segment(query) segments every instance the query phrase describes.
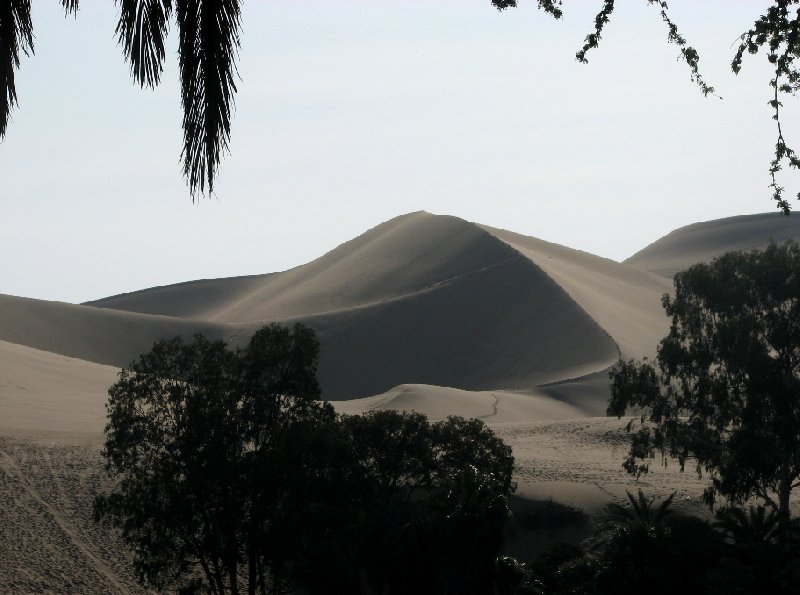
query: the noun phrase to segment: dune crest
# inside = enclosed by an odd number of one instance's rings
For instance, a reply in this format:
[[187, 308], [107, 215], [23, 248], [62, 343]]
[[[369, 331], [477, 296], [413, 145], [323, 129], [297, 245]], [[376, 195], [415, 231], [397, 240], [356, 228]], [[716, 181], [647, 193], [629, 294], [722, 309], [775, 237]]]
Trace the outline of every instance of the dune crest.
[[789, 239], [800, 240], [800, 222], [795, 214], [788, 217], [776, 212], [762, 214], [746, 215], [696, 223], [674, 230], [626, 259], [624, 263], [662, 276], [671, 280], [674, 274], [700, 262], [709, 262], [715, 257], [730, 251], [750, 251], [764, 248], [771, 238], [780, 244]]

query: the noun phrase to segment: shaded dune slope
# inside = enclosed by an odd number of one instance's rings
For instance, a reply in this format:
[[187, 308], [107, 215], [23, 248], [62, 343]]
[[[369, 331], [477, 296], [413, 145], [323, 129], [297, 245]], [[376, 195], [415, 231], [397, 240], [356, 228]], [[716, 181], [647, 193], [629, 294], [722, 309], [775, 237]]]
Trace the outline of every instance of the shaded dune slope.
[[700, 262], [709, 262], [715, 257], [729, 251], [748, 251], [765, 248], [771, 238], [780, 243], [789, 239], [800, 240], [800, 221], [796, 214], [786, 217], [779, 213], [774, 213], [739, 216], [692, 224], [675, 230], [654, 242], [627, 259], [624, 263], [671, 279], [674, 274]]
[[624, 357], [653, 357], [658, 341], [668, 333], [669, 321], [661, 306], [661, 297], [672, 289], [670, 281], [624, 264], [549, 242], [503, 230], [481, 226], [488, 231], [531, 260], [549, 276], [614, 339]]
[[145, 314], [205, 320], [211, 320], [219, 310], [226, 307], [231, 300], [231, 296], [249, 293], [261, 287], [266, 279], [275, 273], [216, 279], [204, 279], [150, 288], [91, 301], [84, 304], [91, 306]]

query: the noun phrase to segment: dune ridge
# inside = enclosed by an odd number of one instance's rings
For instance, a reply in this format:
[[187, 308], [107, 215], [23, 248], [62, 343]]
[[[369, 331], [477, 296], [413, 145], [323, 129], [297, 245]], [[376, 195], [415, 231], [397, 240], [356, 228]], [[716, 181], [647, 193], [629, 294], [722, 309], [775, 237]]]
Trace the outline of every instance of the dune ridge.
[[765, 248], [771, 238], [780, 244], [789, 239], [800, 240], [800, 222], [795, 214], [787, 217], [777, 212], [738, 216], [696, 223], [676, 229], [637, 252], [623, 262], [629, 265], [672, 279], [674, 274], [700, 262], [709, 262], [715, 257], [729, 251], [749, 251]]

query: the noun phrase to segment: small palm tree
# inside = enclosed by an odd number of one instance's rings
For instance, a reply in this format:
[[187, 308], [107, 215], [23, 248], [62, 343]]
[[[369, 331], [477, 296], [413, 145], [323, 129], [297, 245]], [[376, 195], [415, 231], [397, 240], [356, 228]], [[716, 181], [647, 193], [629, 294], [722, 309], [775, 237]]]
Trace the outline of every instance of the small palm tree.
[[635, 498], [630, 492], [626, 492], [629, 503], [628, 507], [618, 503], [611, 503], [606, 507], [603, 528], [610, 530], [625, 528], [629, 530], [638, 529], [655, 529], [663, 526], [665, 519], [673, 512], [670, 508], [676, 493], [674, 492], [657, 506], [654, 506], [655, 498], [647, 498], [640, 488]]
[[729, 542], [729, 556], [740, 570], [738, 579], [740, 583], [748, 585], [751, 591], [775, 593], [796, 593], [798, 554], [800, 554], [800, 525], [797, 519], [787, 522], [781, 522], [781, 517], [776, 509], [768, 509], [763, 506], [751, 506], [747, 508], [731, 506], [717, 511], [714, 526], [724, 534]]
[[783, 541], [783, 537], [789, 537], [787, 530], [791, 529], [781, 524], [779, 516], [775, 509], [767, 509], [763, 506], [751, 506], [746, 510], [741, 507], [730, 506], [717, 511], [715, 515], [716, 519], [714, 526], [719, 529], [731, 540], [737, 545], [746, 546], [753, 546], [759, 544], [773, 544]]

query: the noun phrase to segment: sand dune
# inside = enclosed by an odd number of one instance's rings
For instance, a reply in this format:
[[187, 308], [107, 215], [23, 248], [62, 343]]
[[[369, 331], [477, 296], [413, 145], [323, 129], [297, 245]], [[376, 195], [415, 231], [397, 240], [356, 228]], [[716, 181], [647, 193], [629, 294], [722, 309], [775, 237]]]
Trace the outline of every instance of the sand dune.
[[[324, 397], [335, 401], [383, 394], [397, 386], [415, 384], [481, 391], [531, 390], [587, 414], [601, 413], [607, 393], [605, 369], [619, 357], [653, 356], [658, 340], [667, 333], [668, 323], [660, 304], [661, 295], [671, 289], [670, 280], [640, 269], [651, 269], [662, 273], [730, 248], [763, 246], [769, 237], [783, 238], [800, 229], [791, 219], [768, 215], [748, 216], [698, 224], [671, 233], [622, 264], [551, 243], [451, 217], [418, 212], [389, 220], [309, 263], [284, 272], [245, 277], [199, 281], [149, 289], [77, 305], [0, 295], [0, 340], [106, 365], [124, 366], [160, 338], [199, 333], [243, 343], [255, 329], [267, 322], [305, 322], [317, 331], [323, 347], [319, 373]], [[445, 398], [431, 388], [428, 399]]]
[[[0, 330], [1, 339], [102, 363], [122, 365], [159, 335], [190, 334], [196, 330], [220, 338], [234, 335], [244, 341], [255, 328], [268, 321], [305, 322], [317, 331], [323, 347], [319, 374], [325, 399], [336, 400], [375, 395], [407, 382], [477, 390], [526, 388], [585, 375], [605, 368], [617, 358], [620, 349], [608, 332], [536, 262], [485, 229], [461, 219], [418, 212], [388, 221], [308, 264], [280, 273], [242, 278], [208, 280], [156, 288], [103, 299], [81, 307], [30, 301], [14, 306], [36, 312], [22, 323], [15, 314], [11, 333]], [[49, 330], [24, 328], [47, 318]]]
[[34, 431], [39, 432], [100, 433], [105, 425], [105, 406], [108, 388], [116, 379], [118, 369], [0, 341], [0, 434], [7, 435]]
[[776, 212], [766, 214], [746, 215], [692, 224], [673, 231], [628, 258], [624, 263], [671, 279], [675, 273], [685, 269], [698, 262], [709, 262], [715, 257], [727, 252], [737, 250], [746, 251], [761, 249], [767, 245], [771, 238], [780, 243], [788, 239], [800, 240], [800, 221], [795, 214], [788, 217]]
[[339, 402], [335, 404], [337, 412], [348, 414], [359, 414], [374, 410], [387, 410], [412, 411], [424, 414], [433, 420], [442, 420], [455, 413], [464, 417], [481, 419], [488, 423], [517, 422], [524, 419], [535, 419], [541, 421], [547, 421], [580, 417], [586, 414], [580, 408], [564, 403], [533, 390], [525, 391], [467, 391], [445, 387], [425, 385], [404, 384], [396, 387], [382, 394], [366, 398]]
[[309, 263], [281, 273], [242, 278], [212, 280], [156, 288], [98, 300], [89, 304], [101, 307], [177, 316], [190, 316], [201, 312], [204, 319], [237, 323], [249, 323], [321, 314], [363, 306], [411, 294], [489, 266], [508, 256], [509, 252], [476, 226], [454, 217], [417, 212], [401, 216], [381, 224]]
[[71, 304], [0, 295], [0, 340], [93, 362], [120, 367], [126, 366], [142, 353], [149, 351], [155, 341], [180, 335], [189, 341], [198, 332], [215, 339], [235, 337], [241, 331], [237, 327], [195, 320], [187, 320], [162, 316], [152, 316]]

